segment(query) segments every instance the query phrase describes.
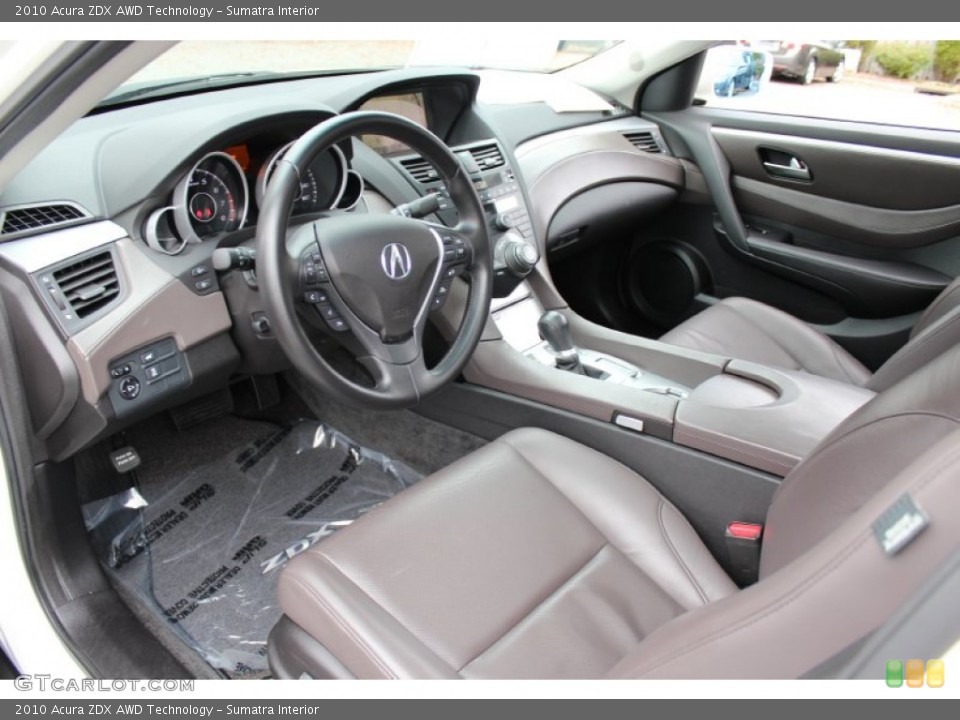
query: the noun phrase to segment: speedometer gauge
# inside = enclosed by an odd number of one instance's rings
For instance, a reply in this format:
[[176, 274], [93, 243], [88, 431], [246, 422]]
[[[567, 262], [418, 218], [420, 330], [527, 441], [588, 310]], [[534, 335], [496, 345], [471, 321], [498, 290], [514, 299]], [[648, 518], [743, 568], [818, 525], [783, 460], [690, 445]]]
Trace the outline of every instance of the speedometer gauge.
[[[292, 214], [297, 215], [335, 208], [343, 194], [347, 178], [347, 162], [340, 148], [334, 145], [314, 159], [300, 177], [300, 195], [293, 203]], [[262, 206], [268, 183], [277, 164], [293, 143], [289, 143], [276, 151], [262, 167], [257, 177], [256, 198], [258, 206]]]
[[178, 233], [189, 242], [199, 242], [204, 239], [221, 235], [241, 228], [246, 217], [248, 197], [248, 190], [244, 173], [233, 157], [222, 152], [214, 152], [203, 157], [180, 182], [174, 192], [175, 220]]

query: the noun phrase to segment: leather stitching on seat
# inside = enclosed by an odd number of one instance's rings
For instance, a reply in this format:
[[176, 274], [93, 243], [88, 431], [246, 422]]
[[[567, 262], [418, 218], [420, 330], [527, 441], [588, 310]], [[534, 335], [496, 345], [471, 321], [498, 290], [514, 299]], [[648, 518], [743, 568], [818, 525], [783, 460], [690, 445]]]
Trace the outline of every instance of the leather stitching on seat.
[[[668, 536], [662, 523], [662, 507], [666, 504], [663, 497], [657, 490], [650, 488], [658, 497], [658, 507], [657, 511], [661, 534], [678, 564], [693, 586], [698, 595], [705, 604], [710, 601], [693, 576], [687, 565], [681, 559], [677, 550]], [[594, 524], [573, 499], [568, 496], [550, 480], [549, 476], [542, 472], [515, 446], [507, 442], [509, 446], [517, 455], [523, 461], [552, 487], [565, 498], [606, 541], [619, 552], [629, 559], [629, 555], [625, 553], [614, 543]], [[631, 560], [631, 562], [640, 572], [644, 572], [643, 568]]]
[[659, 530], [676, 561], [685, 574], [704, 604], [710, 603], [707, 595], [696, 579], [694, 575], [682, 558], [680, 554], [669, 535], [666, 529], [663, 517], [663, 510], [666, 504], [661, 496], [658, 503], [657, 513]]
[[[300, 578], [288, 574], [287, 580], [296, 584], [317, 602], [327, 614], [338, 626], [356, 645], [363, 653], [372, 662], [389, 678], [394, 679], [398, 677], [373, 650], [359, 634], [355, 632], [349, 623], [327, 602], [323, 596]], [[319, 557], [326, 559], [324, 555]]]
[[568, 577], [561, 582], [528, 612], [513, 625], [504, 631], [498, 638], [455, 671], [459, 674], [465, 669], [506, 639], [517, 630], [544, 605], [580, 576], [597, 558], [603, 550], [609, 547], [615, 547], [607, 541], [599, 549]]
[[[756, 613], [732, 627], [685, 646], [652, 665], [643, 669], [644, 674], [673, 663], [692, 652], [747, 629], [775, 612], [787, 607], [798, 600], [820, 582], [841, 568], [850, 557], [866, 543], [874, 540], [874, 533], [869, 527], [856, 534], [846, 548], [818, 571], [807, 577], [792, 590], [786, 589], [781, 593], [781, 598], [771, 604], [765, 609]], [[909, 486], [903, 491], [917, 494], [933, 482], [943, 479], [943, 471], [957, 461], [957, 457], [960, 453], [960, 448], [954, 448], [949, 454], [926, 471], [926, 478], [918, 484]]]

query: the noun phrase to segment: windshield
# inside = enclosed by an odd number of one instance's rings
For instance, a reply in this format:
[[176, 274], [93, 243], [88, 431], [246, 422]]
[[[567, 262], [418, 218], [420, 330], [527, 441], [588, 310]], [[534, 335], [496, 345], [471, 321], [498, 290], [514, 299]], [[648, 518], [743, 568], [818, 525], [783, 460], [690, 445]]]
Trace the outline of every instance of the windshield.
[[608, 49], [620, 41], [596, 40], [557, 40], [533, 38], [526, 42], [490, 40], [472, 41], [459, 38], [454, 42], [447, 40], [277, 41], [191, 41], [179, 43], [145, 67], [115, 91], [114, 95], [126, 92], [133, 86], [142, 87], [169, 83], [175, 80], [201, 79], [214, 76], [285, 73], [331, 73], [415, 66], [440, 66], [444, 65], [543, 72], [551, 72], [571, 66]]

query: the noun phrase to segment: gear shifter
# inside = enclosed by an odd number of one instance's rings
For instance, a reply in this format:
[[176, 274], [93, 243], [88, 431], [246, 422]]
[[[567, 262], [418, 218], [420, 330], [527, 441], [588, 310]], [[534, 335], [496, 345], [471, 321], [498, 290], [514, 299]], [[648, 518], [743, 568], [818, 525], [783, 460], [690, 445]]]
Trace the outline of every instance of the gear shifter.
[[567, 318], [558, 311], [552, 310], [544, 313], [538, 321], [538, 329], [541, 336], [548, 344], [555, 354], [557, 368], [579, 374], [585, 375], [586, 373], [580, 360], [578, 352], [573, 343]]

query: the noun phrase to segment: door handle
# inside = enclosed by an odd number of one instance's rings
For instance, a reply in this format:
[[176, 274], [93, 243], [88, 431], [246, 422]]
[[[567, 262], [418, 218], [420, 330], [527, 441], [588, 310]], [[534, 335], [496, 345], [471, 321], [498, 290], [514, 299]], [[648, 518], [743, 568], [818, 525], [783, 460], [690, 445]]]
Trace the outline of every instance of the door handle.
[[776, 177], [785, 178], [809, 182], [813, 179], [809, 168], [803, 161], [798, 158], [790, 156], [785, 165], [783, 162], [774, 162], [767, 160], [763, 160], [763, 166], [769, 175]]

